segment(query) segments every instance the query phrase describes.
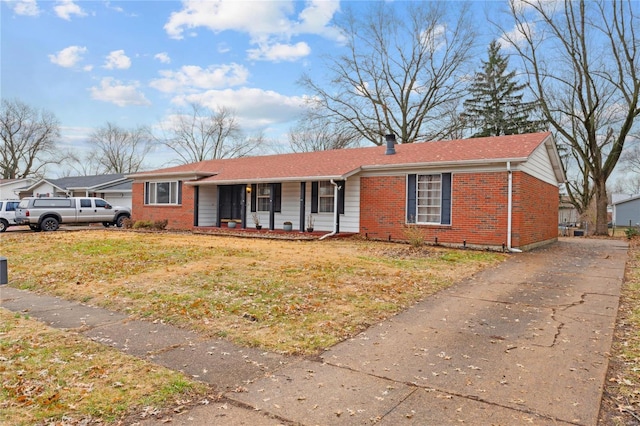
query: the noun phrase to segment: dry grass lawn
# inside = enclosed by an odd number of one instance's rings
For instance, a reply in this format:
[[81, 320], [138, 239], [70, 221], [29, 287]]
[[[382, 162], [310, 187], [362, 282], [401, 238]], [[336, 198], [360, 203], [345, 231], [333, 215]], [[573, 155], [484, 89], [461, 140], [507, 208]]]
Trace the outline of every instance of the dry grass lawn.
[[237, 343], [285, 353], [312, 354], [330, 346], [399, 311], [420, 299], [503, 259], [505, 255], [498, 253], [455, 250], [431, 247], [414, 248], [407, 245], [356, 240], [300, 241], [255, 239], [172, 233], [138, 233], [110, 229], [72, 232], [38, 233], [6, 233], [1, 237], [3, 255], [10, 260], [10, 285], [124, 312], [135, 317], [167, 322], [207, 334], [225, 337]]
[[[505, 254], [426, 248], [354, 240], [306, 241], [247, 239], [206, 235], [130, 232], [113, 230], [43, 233], [6, 233], [0, 235], [2, 253], [9, 261], [9, 285], [121, 311], [138, 318], [171, 323], [209, 335], [223, 336], [237, 343], [285, 353], [313, 354], [339, 341], [472, 273], [503, 260]], [[209, 388], [178, 374], [121, 353], [112, 348], [88, 341], [78, 334], [53, 329], [27, 317], [0, 309], [0, 424], [24, 425], [121, 423], [125, 418], [139, 418], [212, 398]]]

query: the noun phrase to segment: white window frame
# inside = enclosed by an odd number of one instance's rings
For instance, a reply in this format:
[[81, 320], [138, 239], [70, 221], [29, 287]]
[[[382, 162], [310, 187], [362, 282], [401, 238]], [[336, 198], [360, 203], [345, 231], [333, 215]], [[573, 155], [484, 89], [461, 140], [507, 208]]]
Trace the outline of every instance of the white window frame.
[[[145, 193], [144, 195], [145, 205], [180, 205], [179, 198], [179, 188], [180, 184], [179, 181], [160, 181], [156, 182], [145, 182]], [[166, 202], [163, 195], [163, 201], [159, 201], [158, 187], [161, 185], [168, 185], [167, 189], [168, 189], [166, 196]]]
[[318, 213], [333, 213], [334, 211], [336, 201], [334, 195], [334, 185], [329, 181], [318, 181]]
[[442, 219], [442, 174], [416, 174], [416, 223], [423, 224], [440, 224]]
[[271, 189], [271, 185], [268, 183], [259, 183], [256, 187], [256, 210], [259, 212], [270, 212]]

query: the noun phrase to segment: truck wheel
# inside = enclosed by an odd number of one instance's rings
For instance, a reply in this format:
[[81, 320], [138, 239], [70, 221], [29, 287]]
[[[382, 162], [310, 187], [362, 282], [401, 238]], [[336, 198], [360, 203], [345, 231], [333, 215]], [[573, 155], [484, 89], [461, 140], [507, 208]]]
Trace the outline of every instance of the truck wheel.
[[4, 220], [0, 220], [0, 233], [3, 232], [5, 232], [8, 226], [8, 222]]
[[124, 226], [124, 221], [129, 218], [125, 215], [122, 215], [117, 217], [115, 224], [118, 228], [120, 228]]
[[59, 227], [59, 223], [57, 219], [53, 217], [46, 217], [40, 224], [40, 228], [45, 231], [56, 231]]

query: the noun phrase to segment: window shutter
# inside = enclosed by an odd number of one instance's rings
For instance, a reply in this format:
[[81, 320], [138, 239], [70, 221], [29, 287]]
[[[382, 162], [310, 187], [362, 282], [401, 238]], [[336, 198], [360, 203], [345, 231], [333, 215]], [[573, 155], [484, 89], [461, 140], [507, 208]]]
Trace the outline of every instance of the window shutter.
[[145, 182], [144, 185], [144, 205], [149, 204], [149, 198], [150, 186], [150, 182]]
[[251, 192], [250, 211], [252, 212], [256, 212], [257, 210], [257, 184], [252, 184], [251, 187]]
[[407, 178], [407, 198], [406, 219], [407, 223], [415, 223], [416, 221], [417, 210], [416, 209], [416, 174], [409, 174]]
[[441, 224], [447, 225], [451, 225], [451, 203], [452, 181], [452, 177], [451, 173], [443, 173], [441, 176], [442, 181], [441, 206]]
[[177, 188], [178, 192], [177, 202], [180, 206], [182, 203], [182, 181], [178, 181], [177, 186], [179, 187]]
[[312, 181], [311, 194], [311, 213], [318, 213], [318, 193], [319, 191], [318, 186], [319, 186], [317, 181], [313, 182]]
[[275, 183], [277, 184], [273, 184], [274, 196], [274, 211], [280, 213], [281, 211], [281, 199], [282, 187], [281, 183]]
[[345, 208], [345, 198], [346, 184], [346, 180], [338, 183], [341, 187], [341, 188], [338, 192], [338, 213], [340, 214], [344, 214]]

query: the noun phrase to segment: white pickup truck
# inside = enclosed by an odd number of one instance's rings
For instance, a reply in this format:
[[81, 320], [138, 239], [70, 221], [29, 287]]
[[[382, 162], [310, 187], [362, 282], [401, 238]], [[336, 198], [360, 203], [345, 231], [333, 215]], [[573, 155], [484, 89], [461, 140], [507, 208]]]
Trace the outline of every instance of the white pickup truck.
[[126, 207], [112, 206], [102, 198], [88, 197], [47, 197], [41, 198], [29, 197], [22, 199], [16, 210], [15, 219], [17, 224], [28, 225], [33, 231], [56, 231], [61, 223], [69, 224], [101, 223], [106, 227], [114, 225], [122, 228], [124, 220], [131, 217], [131, 210]]

